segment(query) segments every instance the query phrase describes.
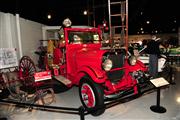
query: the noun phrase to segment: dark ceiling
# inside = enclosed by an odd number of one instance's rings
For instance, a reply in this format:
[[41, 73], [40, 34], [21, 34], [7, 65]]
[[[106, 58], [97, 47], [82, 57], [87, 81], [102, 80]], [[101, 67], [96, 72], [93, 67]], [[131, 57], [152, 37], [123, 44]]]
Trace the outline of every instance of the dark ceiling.
[[[89, 8], [90, 11], [93, 11], [93, 0], [0, 0], [0, 11], [8, 13], [19, 13], [21, 17], [45, 24], [48, 25], [61, 25], [63, 19], [69, 17], [72, 21], [73, 25], [87, 25], [88, 23], [88, 17], [84, 15], [83, 16], [83, 11]], [[179, 7], [178, 0], [170, 0], [172, 1], [164, 0], [129, 0], [128, 4], [129, 4], [128, 8], [129, 14], [129, 33], [131, 34], [135, 34], [140, 31], [141, 26], [145, 28], [147, 32], [151, 32], [151, 31], [156, 29], [163, 33], [166, 32], [177, 32], [177, 29], [179, 25], [179, 15], [178, 11]], [[96, 25], [101, 24], [104, 19], [108, 20], [108, 5], [107, 7], [108, 0], [94, 0], [95, 16]], [[92, 25], [93, 16], [91, 15], [89, 18], [91, 25]], [[48, 13], [52, 15], [52, 19], [47, 19], [47, 18]], [[146, 22], [146, 21], [150, 21], [150, 23], [147, 27]]]

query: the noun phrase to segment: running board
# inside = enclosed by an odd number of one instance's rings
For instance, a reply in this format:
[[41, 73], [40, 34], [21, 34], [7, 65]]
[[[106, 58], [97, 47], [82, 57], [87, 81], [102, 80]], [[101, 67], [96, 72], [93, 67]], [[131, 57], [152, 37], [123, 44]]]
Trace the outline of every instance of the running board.
[[56, 76], [53, 76], [53, 78], [54, 78], [58, 81], [62, 83], [67, 86], [71, 86], [72, 82], [66, 78], [60, 75]]

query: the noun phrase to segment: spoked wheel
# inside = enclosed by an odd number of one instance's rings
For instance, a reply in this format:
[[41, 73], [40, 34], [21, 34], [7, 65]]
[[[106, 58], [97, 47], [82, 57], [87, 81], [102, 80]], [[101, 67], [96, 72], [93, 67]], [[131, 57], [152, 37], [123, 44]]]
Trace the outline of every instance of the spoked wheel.
[[36, 72], [36, 68], [34, 63], [31, 59], [31, 58], [27, 56], [23, 56], [20, 61], [19, 66], [19, 74], [21, 81], [22, 79], [23, 88], [22, 86], [23, 90], [25, 90], [27, 92], [33, 92], [34, 90], [33, 86], [35, 82], [34, 79], [34, 73]]
[[105, 110], [104, 101], [104, 93], [102, 88], [103, 87], [98, 84], [92, 81], [92, 79], [86, 76], [85, 78], [80, 81], [79, 92], [81, 101], [83, 105], [87, 110], [88, 111], [90, 111], [93, 116], [98, 116], [102, 114], [102, 112], [103, 114]]

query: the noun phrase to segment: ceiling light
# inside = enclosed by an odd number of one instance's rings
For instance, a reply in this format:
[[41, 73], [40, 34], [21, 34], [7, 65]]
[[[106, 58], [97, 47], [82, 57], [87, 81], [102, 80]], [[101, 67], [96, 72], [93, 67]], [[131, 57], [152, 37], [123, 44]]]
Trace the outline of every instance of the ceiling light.
[[150, 21], [146, 21], [147, 24], [150, 24]]
[[87, 15], [88, 12], [86, 10], [82, 13], [85, 15]]
[[51, 19], [52, 18], [50, 14], [48, 14], [47, 17], [49, 19]]

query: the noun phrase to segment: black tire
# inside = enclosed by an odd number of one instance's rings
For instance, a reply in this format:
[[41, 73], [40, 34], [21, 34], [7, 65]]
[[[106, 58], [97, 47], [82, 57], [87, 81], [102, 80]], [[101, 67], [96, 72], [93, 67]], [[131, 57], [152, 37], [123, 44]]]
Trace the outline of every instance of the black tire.
[[160, 73], [159, 74], [160, 77], [163, 77], [167, 80], [169, 80], [171, 75], [169, 75], [173, 73], [171, 73], [172, 71], [170, 70], [172, 70], [171, 66], [168, 64], [162, 69], [164, 70]]
[[[93, 81], [92, 80], [90, 77], [87, 76], [80, 80], [79, 89], [79, 91], [80, 99], [82, 103], [86, 110], [90, 112], [93, 116], [98, 116], [104, 113], [105, 109], [104, 100], [104, 94], [102, 86], [101, 86]], [[87, 92], [89, 93], [91, 94], [87, 94]], [[81, 92], [84, 91], [84, 93]], [[85, 98], [86, 96], [86, 100]], [[93, 101], [95, 102], [92, 102]]]
[[10, 94], [8, 90], [9, 89], [3, 89], [2, 91], [1, 89], [0, 95], [0, 99], [3, 99], [8, 98], [8, 97]]

